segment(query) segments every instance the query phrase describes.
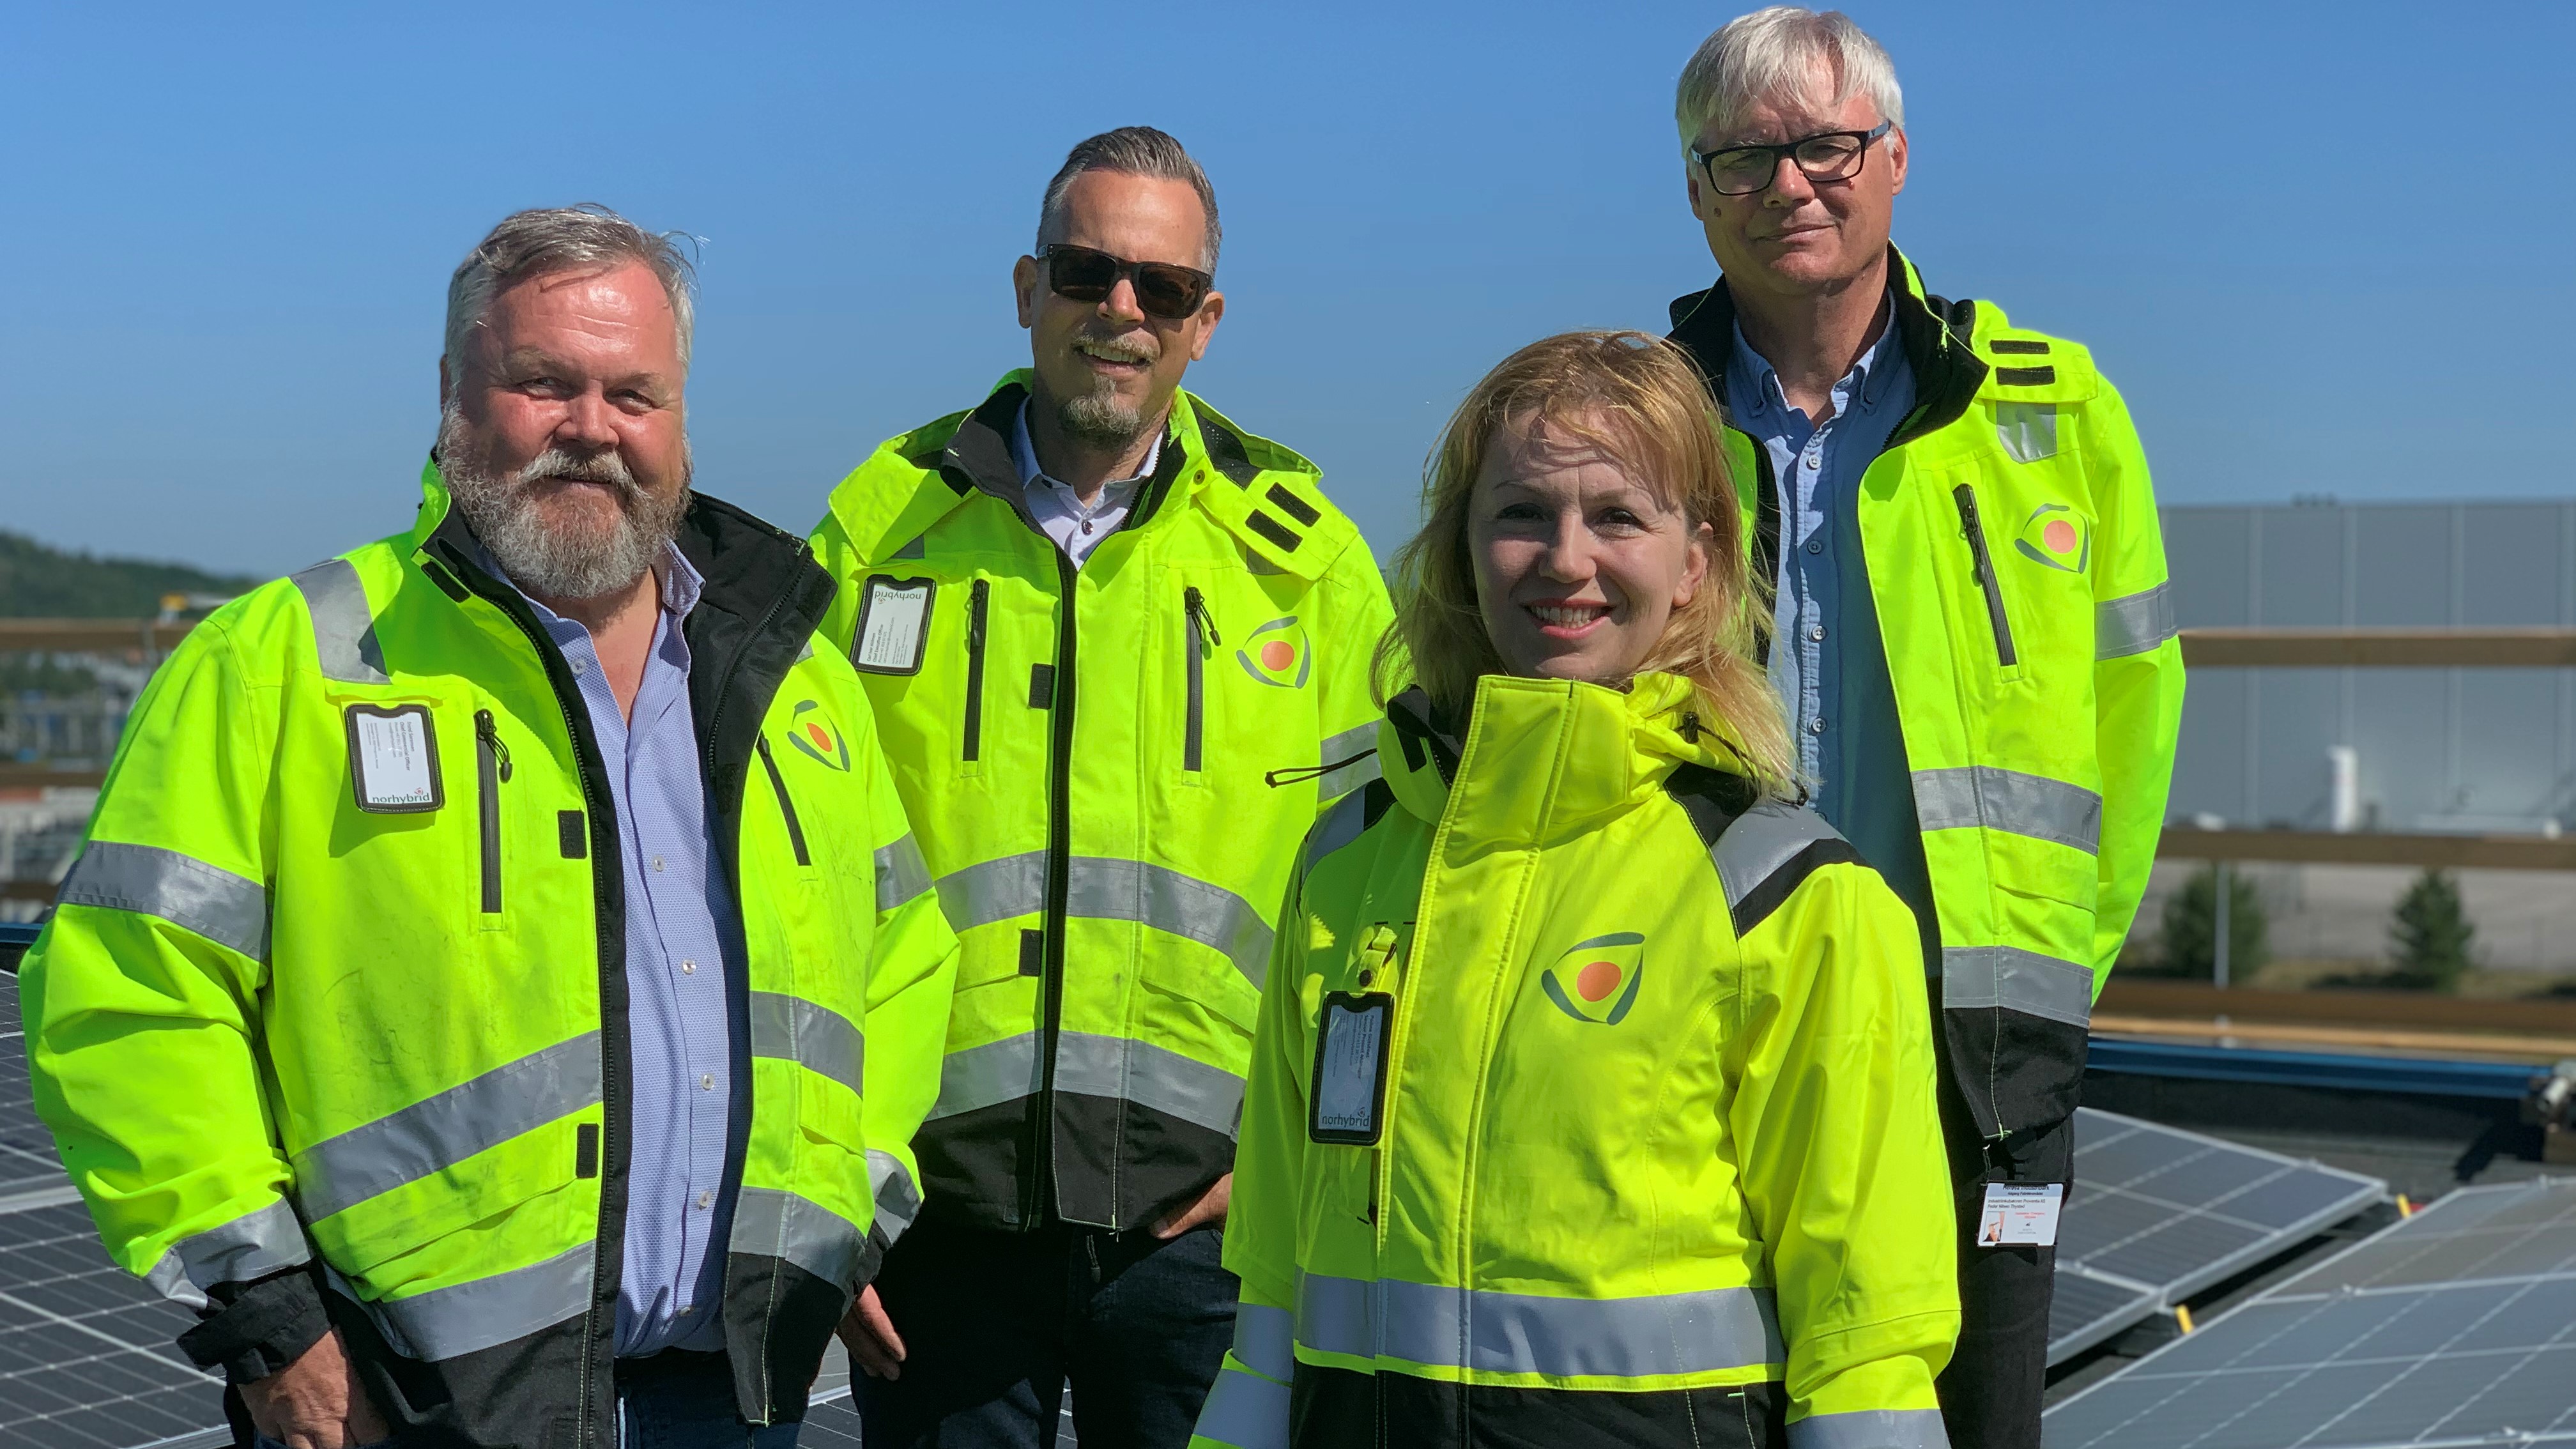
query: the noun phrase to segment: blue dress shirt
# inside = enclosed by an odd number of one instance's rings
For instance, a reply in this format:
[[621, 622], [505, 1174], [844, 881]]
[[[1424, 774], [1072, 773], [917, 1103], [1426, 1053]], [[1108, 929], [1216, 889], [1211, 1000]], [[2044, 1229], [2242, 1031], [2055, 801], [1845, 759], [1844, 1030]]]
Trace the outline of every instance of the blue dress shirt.
[[1892, 321], [1831, 393], [1833, 415], [1819, 426], [1787, 402], [1775, 370], [1736, 329], [1725, 383], [1731, 422], [1764, 446], [1777, 483], [1781, 526], [1775, 627], [1770, 672], [1788, 708], [1802, 768], [1812, 787], [1811, 806], [1839, 831], [1915, 911], [1928, 939], [1935, 923], [1904, 743], [1860, 537], [1858, 509], [1861, 479], [1916, 402], [1915, 380]]
[[[631, 719], [621, 711], [585, 626], [528, 600], [576, 678], [611, 780], [623, 873], [632, 1124], [622, 1278], [614, 1345], [619, 1356], [642, 1356], [670, 1348], [714, 1350], [724, 1347], [719, 1307], [736, 1182], [727, 1175], [731, 1147], [748, 1126], [735, 1111], [734, 1042], [747, 1036], [747, 1022], [737, 1022], [727, 986], [728, 963], [744, 959], [739, 916], [715, 854], [688, 686], [691, 658], [682, 626], [703, 590], [703, 578], [674, 547], [661, 565], [661, 608]], [[484, 564], [497, 577], [508, 577], [487, 555]]]

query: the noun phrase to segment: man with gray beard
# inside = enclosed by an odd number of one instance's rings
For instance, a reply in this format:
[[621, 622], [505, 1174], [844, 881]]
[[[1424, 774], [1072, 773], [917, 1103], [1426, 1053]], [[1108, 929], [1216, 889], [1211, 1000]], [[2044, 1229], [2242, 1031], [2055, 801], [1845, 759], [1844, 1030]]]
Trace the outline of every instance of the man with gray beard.
[[683, 406], [691, 327], [688, 263], [669, 243], [600, 208], [509, 216], [455, 270], [440, 369], [442, 422], [414, 528], [254, 591], [195, 629], [137, 706], [84, 851], [21, 978], [38, 1101], [117, 1261], [200, 1314], [181, 1347], [227, 1377], [236, 1436], [263, 1449], [396, 1445], [630, 1449], [788, 1449], [834, 1326], [919, 1204], [908, 1140], [934, 1096], [957, 953], [877, 747], [866, 697], [840, 649], [817, 635], [835, 587], [796, 538], [692, 490]]
[[[1218, 1254], [1259, 987], [1292, 862], [1322, 808], [1377, 778], [1369, 662], [1392, 613], [1372, 555], [1305, 459], [1240, 427], [1179, 386], [1223, 317], [1216, 199], [1204, 171], [1169, 134], [1133, 126], [1083, 140], [1045, 188], [1034, 247], [1011, 271], [1018, 323], [1030, 333], [1032, 367], [1011, 374], [979, 405], [888, 441], [836, 489], [813, 544], [841, 587], [825, 629], [861, 672], [928, 865], [964, 951], [938, 1101], [917, 1140], [927, 1205], [842, 1330], [857, 1366], [868, 1446], [1050, 1446], [1067, 1380], [1082, 1440], [1129, 1449], [1182, 1449], [1236, 1329], [1236, 1283]], [[1287, 1344], [1265, 1320], [1249, 1323], [1266, 1363]]]

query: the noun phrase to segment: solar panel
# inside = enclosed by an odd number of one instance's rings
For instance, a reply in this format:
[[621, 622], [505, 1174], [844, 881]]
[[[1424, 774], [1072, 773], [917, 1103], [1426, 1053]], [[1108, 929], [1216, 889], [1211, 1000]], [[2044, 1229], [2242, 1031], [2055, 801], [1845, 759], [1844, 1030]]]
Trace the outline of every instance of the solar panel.
[[200, 1436], [221, 1422], [220, 1381], [188, 1364], [172, 1340], [195, 1320], [188, 1311], [168, 1301], [105, 1259], [86, 1209], [73, 1200], [0, 1214], [0, 1449], [130, 1449]]
[[2432, 1449], [2436, 1446], [2576, 1444], [2576, 1181], [2543, 1181], [2461, 1190], [2255, 1298], [2049, 1410], [2043, 1432], [2047, 1449]]
[[2356, 1213], [2386, 1195], [2383, 1181], [2113, 1113], [2080, 1108], [2076, 1121], [2076, 1187], [2062, 1217], [2051, 1322], [2050, 1362], [2057, 1363]]
[[67, 1182], [51, 1135], [36, 1116], [32, 1104], [24, 1038], [20, 1027], [18, 997], [9, 981], [0, 981], [0, 1058], [0, 1210], [4, 1210], [7, 1201], [23, 1193], [67, 1186]]

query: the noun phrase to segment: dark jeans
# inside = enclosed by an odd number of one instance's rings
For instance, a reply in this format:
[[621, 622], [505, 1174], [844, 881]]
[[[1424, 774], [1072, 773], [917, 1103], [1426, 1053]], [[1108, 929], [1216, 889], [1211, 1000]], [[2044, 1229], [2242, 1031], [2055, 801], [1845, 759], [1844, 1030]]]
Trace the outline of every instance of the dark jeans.
[[[1974, 1240], [1988, 1167], [1979, 1134], [1949, 1091], [1945, 1073], [1942, 1114], [1955, 1191], [1962, 1326], [1952, 1358], [1936, 1385], [1949, 1442], [1956, 1449], [2041, 1449], [2040, 1421], [2045, 1385], [2055, 1247], [1977, 1245]], [[2025, 1183], [2071, 1183], [2073, 1127], [2068, 1121], [2027, 1142], [2017, 1142], [2008, 1162], [2010, 1180]]]
[[620, 1449], [794, 1449], [801, 1425], [790, 1423], [754, 1428], [741, 1419], [727, 1354], [668, 1350], [647, 1357], [617, 1359], [615, 1370]]
[[1056, 1227], [1025, 1234], [942, 1228], [927, 1216], [892, 1249], [874, 1285], [907, 1351], [900, 1378], [889, 1383], [853, 1372], [868, 1449], [1051, 1449], [1069, 1378], [1077, 1436], [1086, 1444], [1112, 1449], [1184, 1449], [1231, 1338], [1239, 1281], [1220, 1264], [1221, 1230], [1207, 1225], [1166, 1244], [1147, 1233]]

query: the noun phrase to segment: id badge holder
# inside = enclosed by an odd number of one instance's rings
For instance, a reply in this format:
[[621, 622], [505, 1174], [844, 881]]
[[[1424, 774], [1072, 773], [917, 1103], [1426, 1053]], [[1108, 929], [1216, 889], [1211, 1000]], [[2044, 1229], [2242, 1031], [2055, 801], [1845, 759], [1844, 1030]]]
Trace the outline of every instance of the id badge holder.
[[1310, 1138], [1316, 1143], [1373, 1147], [1382, 1137], [1385, 1090], [1389, 1073], [1394, 997], [1384, 992], [1355, 993], [1334, 991], [1323, 996], [1314, 1067], [1310, 1081]]
[[897, 579], [880, 573], [866, 578], [851, 656], [852, 665], [862, 672], [891, 675], [917, 675], [922, 665], [935, 591], [934, 581], [926, 578]]
[[435, 813], [444, 803], [434, 721], [426, 705], [410, 704], [389, 708], [353, 703], [343, 711], [352, 786], [357, 808], [369, 814]]

